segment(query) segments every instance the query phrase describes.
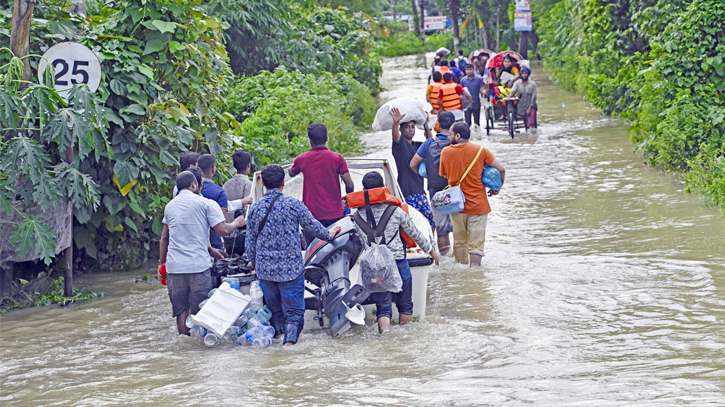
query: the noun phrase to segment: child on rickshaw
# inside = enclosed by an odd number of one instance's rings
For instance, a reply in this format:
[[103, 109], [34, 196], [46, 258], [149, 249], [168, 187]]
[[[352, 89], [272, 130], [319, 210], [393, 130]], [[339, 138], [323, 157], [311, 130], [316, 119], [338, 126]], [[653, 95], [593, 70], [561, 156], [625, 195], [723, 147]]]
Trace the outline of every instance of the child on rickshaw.
[[510, 55], [504, 55], [501, 68], [496, 68], [496, 73], [495, 78], [492, 78], [491, 92], [494, 100], [494, 105], [499, 104], [500, 116], [497, 120], [503, 120], [505, 116], [505, 101], [499, 100], [509, 96], [510, 90], [514, 83], [521, 78], [518, 68], [514, 65], [513, 60]]

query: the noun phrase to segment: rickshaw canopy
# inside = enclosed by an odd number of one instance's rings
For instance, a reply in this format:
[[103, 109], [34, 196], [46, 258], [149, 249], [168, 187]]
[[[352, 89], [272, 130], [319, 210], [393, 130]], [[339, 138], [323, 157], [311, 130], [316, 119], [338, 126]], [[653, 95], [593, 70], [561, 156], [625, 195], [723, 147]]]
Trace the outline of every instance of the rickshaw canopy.
[[510, 50], [500, 52], [492, 57], [490, 57], [486, 65], [486, 68], [498, 68], [503, 66], [503, 60], [504, 56], [509, 55], [514, 62], [514, 66], [519, 68], [518, 61], [525, 59], [521, 55], [514, 51]]

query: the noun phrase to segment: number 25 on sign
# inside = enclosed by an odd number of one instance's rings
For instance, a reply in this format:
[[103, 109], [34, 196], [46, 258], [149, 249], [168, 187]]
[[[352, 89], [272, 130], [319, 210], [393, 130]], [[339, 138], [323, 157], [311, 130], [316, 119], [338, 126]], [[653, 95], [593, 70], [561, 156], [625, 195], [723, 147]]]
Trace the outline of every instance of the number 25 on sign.
[[95, 92], [99, 87], [101, 78], [101, 68], [99, 60], [93, 51], [87, 47], [78, 43], [72, 42], [63, 42], [55, 45], [47, 50], [44, 54], [38, 68], [38, 81], [43, 84], [43, 73], [49, 64], [53, 67], [55, 81], [54, 86], [60, 95], [65, 98], [72, 87], [79, 83], [86, 84], [89, 88], [91, 92]]

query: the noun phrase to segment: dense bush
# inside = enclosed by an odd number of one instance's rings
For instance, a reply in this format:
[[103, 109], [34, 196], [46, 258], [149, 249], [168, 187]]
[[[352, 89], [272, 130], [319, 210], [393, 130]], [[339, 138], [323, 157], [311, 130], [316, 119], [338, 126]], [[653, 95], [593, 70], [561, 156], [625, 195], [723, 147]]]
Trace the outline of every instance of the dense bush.
[[345, 74], [332, 75], [328, 73], [313, 75], [279, 68], [273, 72], [263, 72], [257, 75], [240, 79], [229, 91], [227, 109], [235, 114], [241, 125], [242, 142], [253, 151], [259, 164], [280, 163], [290, 162], [295, 156], [307, 150], [309, 146], [306, 130], [310, 124], [320, 122], [328, 126], [329, 148], [342, 154], [358, 152], [362, 149], [357, 136], [359, 128], [372, 122], [375, 112], [375, 101], [366, 87]]
[[[83, 249], [76, 258], [81, 269], [99, 266], [113, 270], [125, 269], [146, 260], [161, 228], [160, 215], [168, 196], [179, 153], [187, 149], [216, 153], [235, 148], [232, 131], [238, 131], [239, 123], [223, 110], [225, 86], [230, 75], [222, 34], [223, 23], [205, 14], [198, 1], [172, 0], [149, 2], [142, 0], [105, 1], [103, 8], [90, 7], [88, 18], [82, 19], [70, 12], [70, 3], [62, 0], [45, 0], [37, 3], [32, 30], [31, 53], [38, 54], [60, 40], [76, 40], [93, 49], [101, 61], [103, 76], [99, 92], [91, 96], [83, 85], [73, 89], [67, 105], [51, 87], [34, 83], [20, 92], [12, 68], [19, 61], [7, 51], [2, 53], [4, 85], [0, 85], [0, 113], [3, 130], [0, 171], [0, 202], [6, 211], [12, 206], [19, 211], [35, 205], [47, 206], [61, 198], [73, 198], [75, 220], [74, 237], [76, 248]], [[34, 249], [47, 263], [53, 255], [52, 238], [35, 217], [26, 216], [19, 230], [20, 250]], [[9, 38], [10, 9], [0, 10], [0, 38]], [[61, 162], [67, 145], [74, 149], [75, 160], [72, 165]], [[36, 68], [39, 58], [30, 56]]]
[[653, 0], [642, 2], [631, 2], [624, 0], [564, 0], [553, 7], [541, 23], [542, 48], [547, 66], [555, 70], [555, 77], [563, 87], [584, 95], [607, 114], [614, 114], [629, 120], [632, 139], [643, 152], [647, 162], [666, 170], [683, 172], [689, 189], [700, 191], [725, 210], [725, 76], [725, 3], [718, 0], [697, 0], [690, 2], [675, 0]]
[[377, 51], [380, 55], [388, 57], [410, 55], [421, 54], [427, 52], [432, 52], [441, 47], [445, 47], [452, 51], [453, 49], [453, 39], [452, 32], [442, 33], [437, 33], [426, 37], [426, 41], [424, 45], [419, 37], [414, 31], [407, 31], [396, 34], [392, 34], [387, 37], [379, 37], [377, 43]]
[[230, 26], [225, 32], [232, 68], [236, 74], [245, 75], [254, 74], [262, 70], [272, 70], [281, 65], [309, 74], [334, 73], [347, 73], [368, 87], [375, 93], [380, 91], [379, 79], [382, 69], [379, 59], [372, 53], [374, 46], [371, 20], [363, 12], [347, 13], [342, 9], [335, 10], [317, 6], [312, 3], [298, 0], [284, 0], [277, 2], [258, 0], [210, 0], [204, 5], [210, 13], [227, 22]]

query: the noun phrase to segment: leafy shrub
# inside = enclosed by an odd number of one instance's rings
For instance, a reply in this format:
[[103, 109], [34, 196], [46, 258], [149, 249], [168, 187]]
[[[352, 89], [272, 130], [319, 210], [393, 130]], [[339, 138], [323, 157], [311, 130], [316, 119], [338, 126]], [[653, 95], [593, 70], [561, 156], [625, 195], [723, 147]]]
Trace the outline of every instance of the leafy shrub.
[[424, 45], [417, 34], [412, 31], [407, 31], [403, 33], [390, 35], [389, 37], [379, 37], [377, 43], [377, 51], [380, 55], [388, 57], [410, 55], [421, 54], [427, 52], [433, 52], [441, 47], [445, 47], [453, 51], [453, 41], [452, 32], [442, 33], [436, 33], [427, 37]]
[[565, 0], [552, 7], [540, 25], [541, 45], [547, 66], [555, 70], [555, 77], [563, 87], [584, 95], [607, 114], [617, 115], [629, 121], [632, 141], [643, 151], [647, 162], [667, 170], [684, 172], [689, 191], [699, 190], [725, 211], [724, 174], [721, 170], [725, 139], [725, 40], [725, 3], [717, 0], [698, 0], [691, 2], [676, 0], [661, 0], [643, 3], [620, 0], [607, 1], [593, 0]]
[[[172, 188], [171, 175], [176, 172], [177, 154], [188, 149], [216, 154], [236, 147], [232, 132], [239, 129], [239, 123], [223, 109], [227, 78], [231, 76], [222, 36], [223, 23], [205, 14], [198, 0], [165, 0], [153, 2], [142, 0], [108, 0], [100, 9], [92, 2], [90, 10], [98, 12], [83, 20], [70, 12], [70, 3], [62, 0], [47, 0], [38, 4], [32, 29], [31, 53], [39, 54], [59, 40], [76, 40], [93, 49], [101, 61], [103, 76], [98, 95], [91, 95], [81, 86], [72, 91], [67, 104], [50, 88], [43, 85], [32, 85], [20, 92], [15, 85], [17, 78], [7, 75], [0, 89], [0, 119], [3, 129], [2, 160], [0, 170], [0, 202], [7, 211], [11, 197], [18, 196], [26, 207], [51, 204], [61, 197], [73, 198], [76, 224], [74, 229], [75, 245], [86, 253], [80, 268], [100, 266], [114, 270], [124, 269], [144, 261], [161, 229], [161, 213]], [[60, 161], [68, 144], [74, 149], [76, 159], [71, 166]], [[33, 246], [51, 246], [52, 236], [35, 234]], [[1, 58], [11, 63], [0, 70], [7, 74], [17, 61], [6, 51]], [[0, 27], [9, 26], [10, 9], [0, 11]], [[19, 176], [22, 180], [20, 189], [8, 181]], [[47, 249], [40, 256], [48, 262], [53, 253]], [[9, 38], [10, 30], [2, 29], [0, 38]], [[37, 58], [32, 58], [33, 66], [37, 67]]]
[[290, 162], [294, 157], [308, 149], [307, 127], [316, 121], [325, 124], [328, 129], [328, 146], [333, 150], [344, 154], [362, 151], [357, 135], [358, 128], [371, 123], [375, 113], [375, 102], [367, 88], [345, 74], [306, 75], [296, 71], [279, 68], [273, 72], [262, 72], [257, 75], [240, 79], [229, 91], [227, 109], [235, 114], [241, 125], [242, 143], [254, 152], [256, 161], [261, 165]]
[[348, 14], [342, 9], [335, 10], [293, 0], [274, 2], [259, 0], [210, 0], [204, 5], [210, 13], [227, 22], [230, 28], [225, 31], [232, 68], [236, 74], [249, 75], [264, 70], [272, 70], [281, 65], [309, 74], [334, 73], [347, 73], [365, 85], [374, 93], [380, 92], [379, 77], [382, 71], [379, 59], [373, 54], [374, 44], [371, 31], [373, 23], [365, 14], [359, 12]]

